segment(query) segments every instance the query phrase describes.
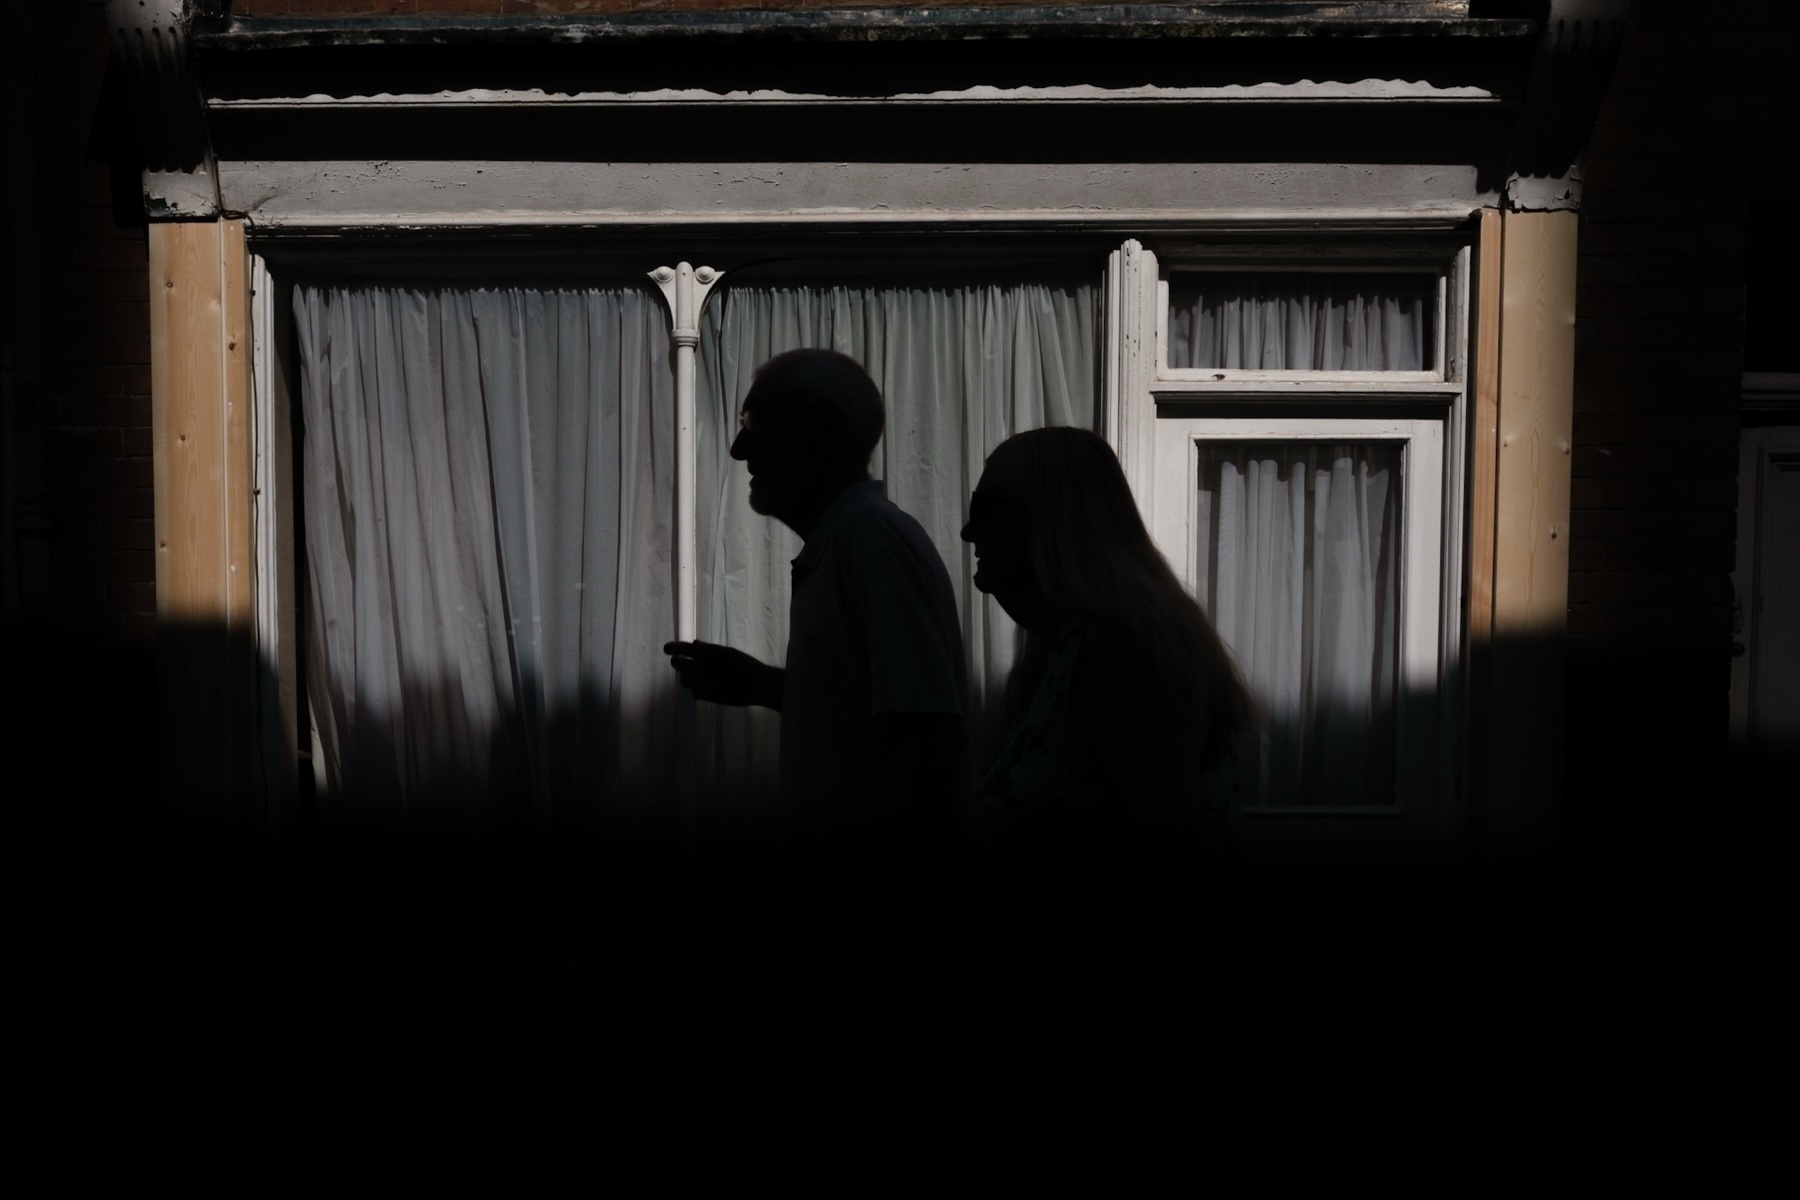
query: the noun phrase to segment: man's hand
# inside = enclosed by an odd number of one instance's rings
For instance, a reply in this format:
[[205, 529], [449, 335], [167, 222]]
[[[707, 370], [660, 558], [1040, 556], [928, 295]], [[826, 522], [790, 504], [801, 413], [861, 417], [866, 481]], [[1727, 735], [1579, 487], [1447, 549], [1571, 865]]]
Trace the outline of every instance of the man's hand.
[[732, 706], [761, 705], [781, 711], [785, 671], [765, 664], [743, 652], [728, 647], [697, 642], [667, 642], [662, 650], [669, 655], [682, 685], [692, 691], [696, 699]]

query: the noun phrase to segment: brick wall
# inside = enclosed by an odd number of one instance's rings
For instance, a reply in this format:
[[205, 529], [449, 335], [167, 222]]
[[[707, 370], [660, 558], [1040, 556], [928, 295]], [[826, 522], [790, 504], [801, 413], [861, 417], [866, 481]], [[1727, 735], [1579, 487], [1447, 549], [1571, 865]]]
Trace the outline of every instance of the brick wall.
[[[49, 494], [50, 542], [49, 615], [29, 611], [0, 638], [0, 678], [10, 710], [0, 729], [0, 753], [19, 765], [7, 795], [21, 845], [33, 846], [31, 867], [55, 879], [52, 927], [97, 964], [132, 947], [131, 915], [155, 897], [160, 882], [146, 879], [120, 904], [112, 892], [146, 861], [158, 787], [151, 441], [146, 237], [142, 228], [116, 225], [111, 171], [91, 150], [108, 55], [104, 10], [98, 0], [35, 0], [37, 284]], [[0, 337], [15, 342], [19, 316], [10, 303], [0, 319]], [[9, 184], [20, 169], [8, 147]], [[9, 256], [7, 289], [10, 297], [14, 265]]]
[[1680, 0], [1639, 0], [1588, 151], [1580, 233], [1573, 481], [1567, 808], [1578, 844], [1635, 833], [1706, 833], [1725, 792], [1739, 398], [1742, 368], [1746, 200], [1782, 186], [1779, 163], [1794, 163], [1793, 123], [1796, 7], [1786, 0], [1754, 0], [1709, 8]]
[[38, 1], [39, 200], [43, 347], [54, 529], [52, 565], [56, 620], [74, 638], [126, 645], [149, 645], [154, 631], [153, 515], [146, 240], [143, 230], [115, 225], [109, 165], [89, 157], [92, 129], [105, 71], [107, 42], [103, 10], [98, 4]]

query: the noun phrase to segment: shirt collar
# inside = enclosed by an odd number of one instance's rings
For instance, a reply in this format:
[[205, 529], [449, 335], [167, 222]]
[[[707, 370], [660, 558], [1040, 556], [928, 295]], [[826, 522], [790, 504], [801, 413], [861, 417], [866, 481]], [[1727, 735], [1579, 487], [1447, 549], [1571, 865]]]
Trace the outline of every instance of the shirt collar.
[[884, 481], [871, 479], [850, 484], [836, 496], [821, 516], [799, 554], [791, 563], [794, 573], [804, 573], [816, 567], [837, 529], [852, 510], [860, 505], [885, 498]]

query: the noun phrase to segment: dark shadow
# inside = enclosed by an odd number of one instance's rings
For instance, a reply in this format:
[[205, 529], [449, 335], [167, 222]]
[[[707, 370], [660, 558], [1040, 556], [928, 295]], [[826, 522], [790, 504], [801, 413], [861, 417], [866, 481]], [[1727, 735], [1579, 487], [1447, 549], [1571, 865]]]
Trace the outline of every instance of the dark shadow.
[[[7, 645], [6, 678], [31, 699], [7, 725], [22, 837], [13, 844], [37, 902], [27, 928], [55, 965], [187, 984], [210, 978], [412, 974], [658, 976], [713, 973], [797, 976], [783, 945], [784, 870], [775, 829], [700, 820], [688, 867], [677, 813], [544, 837], [526, 828], [445, 829], [358, 842], [328, 830], [297, 796], [293, 822], [280, 822], [265, 784], [218, 765], [219, 694], [183, 681], [182, 661], [205, 664], [248, 651], [215, 629], [164, 629], [157, 653], [16, 638]], [[1411, 879], [1352, 841], [1325, 839], [1317, 849], [1340, 855], [1332, 870], [1248, 897], [1219, 900], [1181, 927], [1185, 932], [1099, 973], [1078, 958], [1038, 961], [1030, 969], [1065, 988], [1114, 987], [1120, 974], [1144, 974], [1243, 1006], [1329, 1022], [1352, 1010], [1486, 1012], [1502, 1002], [1542, 1005], [1545, 987], [1569, 995], [1649, 985], [1660, 971], [1718, 970], [1723, 980], [1777, 961], [1765, 940], [1784, 892], [1787, 810], [1778, 791], [1733, 796], [1720, 714], [1710, 713], [1718, 647], [1664, 645], [1631, 656], [1499, 642], [1492, 657], [1526, 672], [1566, 671], [1567, 693], [1566, 740], [1560, 801], [1554, 777], [1537, 813], [1554, 855], [1518, 870], [1492, 844], [1496, 808], [1517, 802], [1491, 790], [1461, 845], [1424, 847]], [[907, 960], [891, 972], [904, 982], [937, 979], [947, 964]]]

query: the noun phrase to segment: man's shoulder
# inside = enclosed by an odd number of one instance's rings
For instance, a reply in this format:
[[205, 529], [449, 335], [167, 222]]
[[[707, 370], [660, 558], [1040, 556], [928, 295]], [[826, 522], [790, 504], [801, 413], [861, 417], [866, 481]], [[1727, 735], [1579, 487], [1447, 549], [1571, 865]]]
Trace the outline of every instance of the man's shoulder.
[[837, 534], [837, 539], [848, 553], [855, 555], [905, 546], [915, 550], [928, 547], [936, 557], [936, 549], [920, 522], [885, 496], [877, 494], [864, 499], [847, 512]]

